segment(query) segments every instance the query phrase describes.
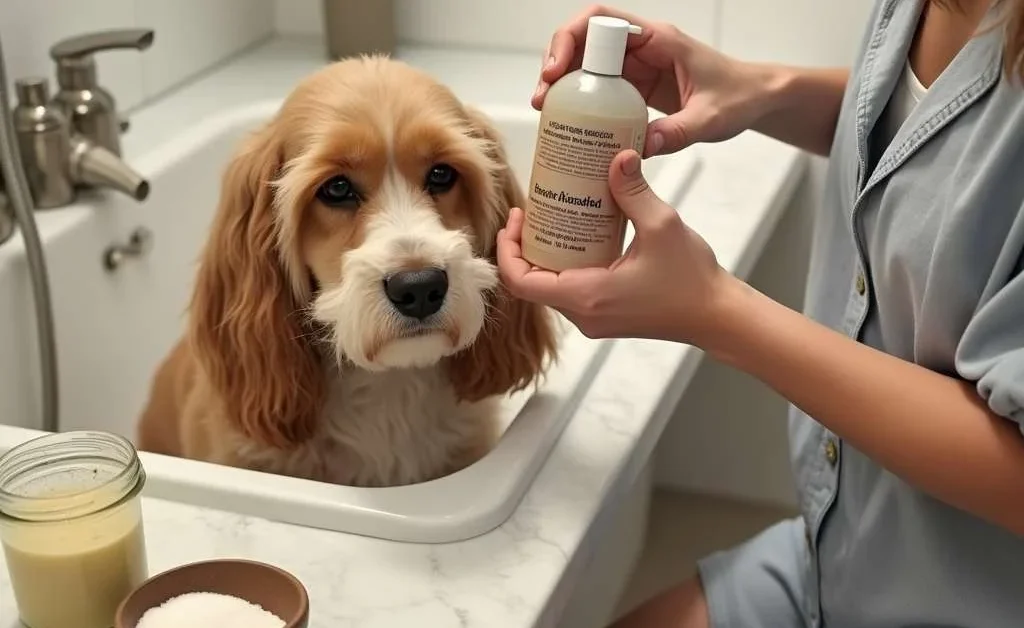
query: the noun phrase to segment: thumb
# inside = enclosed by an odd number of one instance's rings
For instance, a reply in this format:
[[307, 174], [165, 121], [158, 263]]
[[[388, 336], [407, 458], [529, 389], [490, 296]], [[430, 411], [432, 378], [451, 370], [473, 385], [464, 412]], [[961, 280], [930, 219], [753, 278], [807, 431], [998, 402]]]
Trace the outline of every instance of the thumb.
[[609, 171], [609, 189], [617, 204], [623, 213], [634, 225], [638, 233], [662, 223], [667, 215], [676, 216], [675, 211], [660, 199], [649, 186], [642, 173], [640, 156], [633, 150], [626, 150], [619, 153], [612, 161]]
[[690, 110], [684, 109], [674, 114], [653, 121], [649, 124], [644, 152], [647, 157], [667, 154], [679, 151], [698, 141], [703, 125]]

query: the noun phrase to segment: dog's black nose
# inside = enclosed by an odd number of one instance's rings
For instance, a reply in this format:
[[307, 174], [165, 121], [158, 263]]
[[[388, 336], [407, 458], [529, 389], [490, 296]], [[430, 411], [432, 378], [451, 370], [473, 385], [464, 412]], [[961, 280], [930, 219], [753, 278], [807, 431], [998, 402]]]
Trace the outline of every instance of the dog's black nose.
[[443, 304], [448, 288], [448, 280], [446, 272], [436, 267], [398, 272], [384, 281], [384, 289], [387, 296], [399, 313], [412, 318], [423, 319], [439, 311]]

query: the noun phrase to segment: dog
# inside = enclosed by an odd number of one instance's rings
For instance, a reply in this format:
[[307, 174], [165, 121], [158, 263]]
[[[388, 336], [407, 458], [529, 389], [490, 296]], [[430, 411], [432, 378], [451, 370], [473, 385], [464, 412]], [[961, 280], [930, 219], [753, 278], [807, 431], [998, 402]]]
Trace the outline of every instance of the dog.
[[507, 161], [502, 141], [489, 119], [425, 73], [388, 56], [359, 56], [331, 63], [296, 85], [272, 119], [246, 139], [225, 170], [216, 214], [200, 257], [185, 332], [156, 370], [135, 437], [140, 450], [352, 486], [394, 486], [427, 481], [461, 470], [489, 452], [499, 436], [497, 409], [501, 396], [534, 385], [557, 356], [557, 329], [549, 309], [513, 297], [501, 284], [495, 264], [496, 237], [512, 206], [523, 207], [524, 194]]

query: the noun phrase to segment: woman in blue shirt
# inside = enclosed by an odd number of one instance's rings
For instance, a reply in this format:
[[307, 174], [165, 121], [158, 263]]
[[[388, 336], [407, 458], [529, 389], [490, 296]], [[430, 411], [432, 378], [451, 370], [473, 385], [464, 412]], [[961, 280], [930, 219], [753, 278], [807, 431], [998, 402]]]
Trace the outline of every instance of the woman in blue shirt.
[[592, 337], [646, 337], [689, 343], [765, 382], [791, 402], [790, 438], [801, 516], [777, 524], [740, 546], [701, 560], [698, 578], [661, 594], [620, 621], [618, 627], [841, 628], [943, 627], [998, 628], [1024, 626], [1024, 177], [1024, 0], [877, 0], [853, 69], [811, 70], [733, 60], [666, 25], [596, 6], [555, 33], [533, 104], [538, 108], [550, 83], [578, 65], [587, 19], [594, 14], [619, 15], [645, 27], [632, 41], [624, 71], [654, 108], [673, 114], [649, 127], [644, 156], [679, 150], [693, 143], [722, 141], [748, 128], [830, 158], [826, 195], [817, 215], [805, 312], [792, 312], [725, 272], [706, 243], [645, 185], [636, 152], [623, 151], [610, 166], [610, 188], [637, 231], [632, 247], [610, 268], [555, 273], [534, 269], [520, 257], [521, 211], [514, 210], [498, 241], [499, 270], [512, 293], [554, 306]]

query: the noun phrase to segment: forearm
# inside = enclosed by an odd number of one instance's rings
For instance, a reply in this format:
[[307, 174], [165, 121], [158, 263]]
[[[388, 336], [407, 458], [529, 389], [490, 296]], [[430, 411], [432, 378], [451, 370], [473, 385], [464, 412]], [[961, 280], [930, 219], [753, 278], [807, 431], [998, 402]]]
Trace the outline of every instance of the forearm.
[[736, 280], [727, 288], [718, 331], [704, 344], [709, 355], [753, 375], [875, 461], [926, 493], [1023, 536], [1024, 532], [1024, 440], [1016, 424], [991, 412], [971, 384], [949, 377], [881, 352], [829, 329], [777, 303]]
[[830, 151], [838, 117], [849, 74], [848, 68], [826, 69], [811, 69], [763, 64], [750, 64], [749, 69], [765, 87], [766, 93], [764, 97], [765, 111], [752, 129], [818, 155], [827, 156]]

